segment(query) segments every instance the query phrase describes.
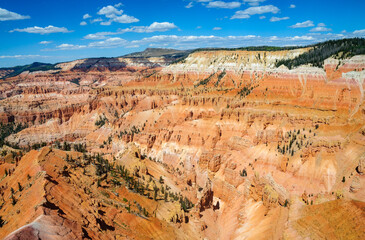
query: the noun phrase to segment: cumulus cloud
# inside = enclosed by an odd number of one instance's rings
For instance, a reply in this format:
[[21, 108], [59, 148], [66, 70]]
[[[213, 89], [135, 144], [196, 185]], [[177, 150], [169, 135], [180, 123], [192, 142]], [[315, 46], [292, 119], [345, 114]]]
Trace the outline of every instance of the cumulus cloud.
[[208, 8], [222, 8], [229, 9], [238, 8], [242, 5], [241, 4], [240, 2], [231, 2], [215, 1], [211, 1], [213, 2], [209, 2], [206, 6]]
[[28, 19], [31, 17], [29, 16], [24, 16], [17, 13], [13, 12], [10, 11], [2, 8], [0, 8], [0, 21], [18, 20]]
[[283, 17], [281, 18], [277, 17], [273, 17], [269, 20], [272, 22], [275, 22], [280, 21], [287, 20], [290, 18], [288, 17]]
[[251, 15], [262, 14], [267, 13], [271, 13], [275, 14], [279, 12], [281, 10], [275, 6], [271, 5], [266, 5], [264, 6], [252, 7], [245, 9], [247, 10], [236, 11], [236, 13], [230, 18], [233, 19], [245, 19], [250, 18]]
[[123, 10], [119, 10], [113, 6], [109, 5], [107, 6], [106, 6], [100, 9], [97, 13], [99, 15], [103, 15], [108, 18], [113, 18], [117, 16], [115, 15], [121, 15], [123, 12]]
[[125, 14], [121, 15], [123, 16], [119, 16], [114, 18], [113, 19], [114, 22], [123, 23], [130, 23], [139, 22], [139, 19], [136, 18], [132, 16], [129, 16]]
[[52, 41], [43, 41], [39, 42], [39, 44], [46, 45], [52, 43]]
[[296, 8], [296, 5], [292, 4], [288, 7], [291, 8]]
[[251, 15], [267, 13], [273, 13], [275, 14], [279, 12], [281, 10], [275, 6], [271, 5], [267, 5], [265, 6], [253, 7], [247, 8], [249, 9], [244, 10], [244, 13]]
[[296, 25], [289, 26], [292, 28], [303, 28], [312, 27], [314, 26], [313, 21], [309, 20], [307, 20], [307, 21], [299, 23], [294, 24]]
[[84, 14], [83, 17], [83, 19], [87, 19], [93, 17], [87, 13], [88, 14]]
[[[112, 22], [123, 23], [130, 23], [139, 22], [139, 19], [135, 18], [135, 17], [124, 14], [123, 15], [123, 10], [119, 10], [118, 7], [122, 6], [121, 4], [117, 4], [113, 6], [111, 5], [106, 6], [100, 9], [97, 13], [99, 15], [101, 15], [109, 19], [110, 20], [105, 21], [101, 20], [100, 23], [100, 25], [102, 25], [106, 26], [111, 25]], [[95, 21], [96, 20], [92, 21], [95, 22]]]
[[81, 24], [79, 25], [83, 26], [87, 25], [87, 22], [85, 21], [83, 21], [79, 23]]
[[177, 28], [177, 27], [174, 23], [166, 22], [155, 22], [151, 24], [151, 25], [146, 28], [146, 32], [156, 32], [154, 31], [164, 32], [173, 29]]
[[22, 29], [16, 29], [9, 31], [12, 32], [23, 32], [39, 34], [43, 34], [58, 33], [66, 33], [73, 32], [64, 27], [57, 27], [50, 25], [47, 27], [37, 27], [39, 26], [30, 27]]
[[332, 30], [331, 28], [327, 28], [325, 24], [324, 23], [320, 23], [317, 25], [318, 26], [310, 30], [312, 32], [325, 32], [332, 31]]

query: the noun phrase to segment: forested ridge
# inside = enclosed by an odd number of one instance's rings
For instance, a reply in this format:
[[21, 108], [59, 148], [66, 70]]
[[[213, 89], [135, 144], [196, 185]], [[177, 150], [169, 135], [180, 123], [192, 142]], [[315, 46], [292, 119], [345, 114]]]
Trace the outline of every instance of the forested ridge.
[[309, 51], [304, 53], [293, 59], [281, 60], [276, 63], [276, 67], [283, 65], [287, 66], [290, 69], [306, 64], [310, 64], [316, 67], [323, 67], [324, 60], [330, 57], [334, 57], [340, 59], [344, 59], [352, 57], [356, 55], [365, 54], [365, 38], [352, 38], [350, 39], [332, 40], [324, 42], [309, 46], [314, 48]]

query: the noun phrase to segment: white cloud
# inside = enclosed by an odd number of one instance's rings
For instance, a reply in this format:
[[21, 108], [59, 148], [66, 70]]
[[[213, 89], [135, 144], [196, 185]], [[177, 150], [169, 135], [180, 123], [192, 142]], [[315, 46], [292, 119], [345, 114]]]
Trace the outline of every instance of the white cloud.
[[[100, 25], [102, 25], [106, 26], [111, 25], [112, 22], [123, 23], [132, 23], [139, 22], [139, 19], [135, 18], [135, 17], [124, 14], [123, 15], [123, 10], [116, 9], [121, 6], [123, 5], [121, 4], [117, 4], [113, 6], [111, 5], [106, 6], [100, 9], [97, 13], [99, 15], [101, 15], [109, 19], [110, 20], [100, 20]], [[96, 19], [95, 19], [91, 22], [95, 22]]]
[[280, 39], [276, 36], [274, 36], [270, 37], [271, 42], [272, 41], [276, 41]]
[[307, 20], [307, 21], [299, 23], [294, 24], [296, 25], [289, 26], [292, 28], [303, 28], [312, 27], [314, 26], [313, 21], [309, 20]]
[[315, 36], [310, 35], [281, 37], [275, 36], [269, 36], [267, 37], [251, 35], [241, 36], [217, 36], [213, 35], [207, 36], [187, 36], [165, 35], [159, 35], [129, 42], [132, 45], [136, 44], [140, 46], [168, 47], [182, 49], [190, 49], [202, 47], [236, 47], [255, 46], [272, 45], [275, 40], [275, 46], [302, 45], [306, 45], [331, 39], [336, 39], [343, 38], [343, 35], [325, 34], [319, 34]]
[[200, 3], [204, 6], [208, 8], [223, 8], [228, 9], [239, 8], [241, 5], [246, 3], [251, 6], [259, 6], [260, 4], [261, 3], [267, 1], [265, 0], [253, 0], [231, 1], [229, 2], [225, 1], [205, 0], [190, 0], [189, 4], [184, 7], [186, 8], [190, 8], [194, 6], [193, 3], [196, 2]]
[[259, 19], [265, 19], [267, 17], [265, 16], [260, 16]]
[[79, 23], [81, 24], [79, 25], [83, 26], [87, 25], [87, 22], [85, 21], [83, 21]]
[[101, 22], [100, 25], [107, 26], [111, 25], [111, 21], [104, 21], [106, 22]]
[[354, 35], [365, 36], [365, 29], [361, 29], [363, 30], [355, 30], [353, 33]]
[[63, 27], [57, 27], [50, 25], [47, 27], [37, 27], [39, 26], [30, 27], [22, 29], [16, 29], [9, 31], [12, 32], [23, 32], [41, 34], [60, 33], [68, 33], [73, 31], [69, 31], [67, 28]]
[[261, 2], [265, 2], [267, 0], [243, 0], [244, 2], [249, 4], [251, 6], [258, 6]]
[[128, 32], [143, 33], [162, 32], [168, 31], [174, 29], [178, 27], [173, 23], [167, 22], [155, 22], [148, 26], [136, 26], [129, 28], [124, 29], [120, 29], [114, 34], [122, 34]]
[[193, 7], [193, 3], [192, 2], [188, 2], [190, 3], [184, 7], [187, 8], [188, 8], [188, 9]]
[[121, 15], [123, 12], [123, 10], [119, 10], [113, 6], [109, 5], [109, 6], [104, 7], [100, 9], [97, 13], [99, 15], [103, 15], [108, 18], [113, 18], [117, 15]]
[[174, 23], [166, 22], [154, 22], [149, 26], [147, 27], [145, 32], [157, 32], [155, 31], [164, 32], [173, 29], [177, 28], [177, 27]]
[[288, 7], [291, 8], [296, 8], [296, 5], [292, 4]]
[[62, 44], [56, 47], [61, 50], [73, 50], [85, 48], [88, 46], [84, 45], [80, 45], [66, 44]]
[[83, 19], [87, 19], [93, 17], [87, 13], [88, 14], [84, 14], [83, 17]]
[[123, 23], [130, 23], [139, 22], [139, 19], [136, 18], [132, 16], [129, 16], [125, 14], [121, 15], [123, 16], [119, 16], [114, 18], [113, 19], [114, 22]]
[[128, 45], [130, 46], [125, 46], [125, 48], [137, 48], [141, 46], [138, 45]]
[[94, 40], [98, 40], [105, 39], [110, 35], [115, 35], [119, 33], [116, 32], [96, 32], [98, 33], [90, 34], [87, 35], [83, 38], [85, 39]]
[[245, 19], [250, 18], [251, 15], [262, 14], [267, 13], [271, 13], [275, 14], [279, 12], [281, 10], [275, 6], [271, 5], [266, 5], [264, 6], [252, 7], [245, 9], [247, 10], [236, 11], [235, 15], [230, 18], [233, 19]]
[[0, 59], [8, 59], [6, 58], [13, 59], [19, 59], [34, 58], [38, 58], [42, 57], [45, 58], [48, 56], [34, 55], [2, 55], [1, 57], [0, 55]]
[[317, 25], [318, 26], [310, 30], [312, 32], [325, 32], [332, 31], [332, 30], [331, 28], [327, 28], [325, 24], [324, 23], [320, 23]]
[[220, 27], [214, 27], [213, 30], [222, 30], [222, 28]]
[[112, 48], [126, 46], [128, 45], [128, 41], [118, 37], [114, 37], [116, 38], [109, 38], [103, 41], [95, 42], [89, 44], [88, 47], [91, 48]]
[[307, 41], [313, 40], [315, 39], [311, 36], [297, 36], [293, 37], [290, 37], [289, 40], [298, 41], [298, 40], [302, 40]]
[[290, 18], [288, 17], [283, 17], [281, 18], [277, 17], [273, 17], [269, 20], [272, 22], [275, 22], [280, 21], [287, 20]]
[[92, 22], [90, 23], [101, 22], [103, 21], [102, 18], [97, 18], [90, 21]]
[[119, 4], [115, 4], [114, 7], [118, 8], [124, 5], [121, 3], [117, 3]]
[[238, 8], [242, 5], [241, 4], [240, 2], [231, 2], [215, 1], [211, 1], [213, 2], [209, 2], [208, 5], [205, 6], [208, 8], [224, 8], [229, 9]]
[[84, 37], [84, 39], [94, 40], [101, 39], [105, 39], [108, 37], [106, 36], [121, 34], [128, 32], [142, 33], [163, 32], [168, 31], [174, 29], [178, 28], [177, 27], [174, 23], [164, 22], [155, 22], [148, 26], [137, 26], [129, 28], [124, 29], [120, 29], [116, 32], [100, 32], [93, 34], [89, 34]]
[[250, 15], [244, 13], [244, 11], [236, 11], [236, 13], [230, 18], [233, 19], [246, 19], [250, 18]]
[[[115, 32], [96, 33], [95, 35], [106, 39], [98, 41], [94, 41], [86, 45], [63, 44], [57, 47], [56, 50], [74, 50], [88, 48], [132, 48], [137, 46], [142, 47], [165, 47], [181, 49], [189, 49], [205, 47], [230, 47], [234, 48], [236, 47], [255, 46], [272, 45], [274, 41], [276, 46], [283, 46], [306, 45], [332, 39], [341, 39], [345, 37], [356, 36], [352, 33], [347, 35], [327, 33], [326, 34], [318, 33], [313, 33], [301, 36], [288, 36], [284, 37], [272, 36], [258, 36], [252, 35], [238, 36], [192, 35], [188, 36], [168, 35], [158, 35], [130, 41], [117, 37], [109, 37], [109, 35], [118, 34]], [[365, 35], [365, 29], [355, 31], [356, 33]], [[98, 39], [97, 37], [93, 38], [89, 37], [88, 39], [94, 40]]]
[[105, 40], [101, 41], [98, 41], [90, 43], [87, 45], [79, 45], [69, 44], [65, 43], [58, 46], [57, 45], [57, 50], [76, 50], [88, 48], [106, 48], [125, 47], [129, 47], [133, 46], [129, 44], [129, 42], [121, 38], [115, 37], [113, 38], [109, 38]]
[[0, 8], [0, 21], [18, 20], [28, 19], [31, 17], [29, 16], [24, 16], [17, 13], [6, 10], [7, 9]]
[[266, 6], [251, 7], [243, 11], [247, 14], [252, 15], [258, 14], [269, 13], [271, 13], [270, 12], [275, 14], [279, 12], [281, 10], [275, 6], [271, 5], [264, 5]]
[[38, 43], [41, 44], [46, 45], [52, 43], [52, 41], [42, 41]]
[[242, 36], [229, 36], [223, 37], [211, 35], [209, 36], [187, 36], [165, 35], [159, 35], [157, 36], [148, 37], [140, 40], [136, 40], [131, 42], [131, 44], [145, 45], [149, 45], [153, 44], [156, 47], [167, 47], [165, 46], [176, 48], [183, 48], [190, 49], [188, 48], [207, 47], [219, 47], [223, 46], [230, 47], [238, 47], [246, 44], [251, 41], [255, 40], [256, 42], [260, 37], [252, 35]]

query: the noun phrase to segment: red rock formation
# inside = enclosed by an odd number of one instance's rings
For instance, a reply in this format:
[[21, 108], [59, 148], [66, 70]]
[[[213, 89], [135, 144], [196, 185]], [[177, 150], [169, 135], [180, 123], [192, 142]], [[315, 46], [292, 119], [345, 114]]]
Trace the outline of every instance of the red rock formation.
[[[361, 239], [365, 234], [360, 231], [353, 235], [347, 229], [361, 229], [364, 197], [365, 110], [364, 99], [364, 57], [360, 56], [341, 61], [330, 59], [326, 61], [323, 69], [304, 66], [291, 70], [273, 67], [276, 59], [295, 57], [299, 52], [194, 52], [185, 62], [162, 68], [106, 66], [91, 69], [86, 63], [76, 62], [62, 65], [63, 70], [55, 74], [44, 72], [20, 75], [0, 83], [1, 122], [27, 122], [30, 127], [10, 136], [6, 140], [24, 147], [43, 142], [50, 145], [57, 141], [69, 141], [75, 143], [86, 143], [87, 155], [101, 154], [113, 164], [122, 164], [142, 183], [150, 181], [144, 196], [126, 187], [117, 187], [112, 184], [115, 172], [100, 178], [93, 166], [76, 167], [65, 161], [65, 153], [59, 150], [44, 149], [40, 152], [32, 151], [15, 166], [9, 159], [0, 166], [0, 174], [10, 169], [16, 169], [0, 182], [4, 204], [0, 214], [7, 222], [1, 229], [2, 238], [14, 231], [10, 239], [15, 239], [21, 235], [70, 238], [88, 237], [95, 239], [121, 236], [127, 238], [144, 239], [149, 237], [165, 239], [178, 238], [238, 239], [249, 238], [297, 239], [315, 236], [343, 237], [347, 234]], [[337, 231], [333, 223], [347, 213], [341, 211], [331, 216], [336, 206], [343, 206], [356, 215], [356, 221], [345, 217], [346, 227]], [[135, 204], [132, 208], [137, 213], [139, 207], [133, 201], [150, 213], [149, 217], [128, 213], [123, 197]], [[17, 180], [23, 185], [33, 185], [13, 195], [20, 200], [13, 207], [9, 199], [12, 188], [17, 189]], [[173, 195], [165, 197], [167, 186]], [[319, 219], [326, 220], [325, 224], [314, 224]], [[70, 153], [75, 158], [82, 158], [82, 154]], [[185, 209], [178, 204], [181, 200], [185, 205]], [[29, 208], [26, 203], [39, 208]], [[28, 172], [32, 180], [26, 180]]]

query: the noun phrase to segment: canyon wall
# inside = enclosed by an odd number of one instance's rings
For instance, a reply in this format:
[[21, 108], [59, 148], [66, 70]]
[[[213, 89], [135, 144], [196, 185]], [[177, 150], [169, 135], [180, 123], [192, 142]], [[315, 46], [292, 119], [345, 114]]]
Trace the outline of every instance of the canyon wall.
[[[29, 184], [24, 176], [28, 165], [36, 166], [30, 177], [45, 172], [51, 177], [40, 177], [37, 184], [56, 185], [55, 190], [34, 185], [35, 191], [44, 191], [43, 198], [34, 199], [36, 205], [45, 199], [62, 209], [62, 213], [44, 203], [40, 212], [27, 212], [23, 222], [17, 222], [17, 209], [23, 213], [28, 210], [18, 203], [13, 206], [8, 201], [13, 180], [7, 177], [0, 184], [4, 190], [3, 200], [5, 208], [0, 209], [0, 214], [7, 222], [1, 236], [16, 239], [18, 232], [13, 232], [23, 226], [19, 231], [34, 230], [37, 224], [44, 225], [44, 218], [52, 218], [58, 232], [67, 231], [69, 239], [86, 237], [107, 239], [117, 236], [144, 239], [155, 232], [153, 237], [163, 239], [269, 239], [319, 239], [325, 236], [330, 239], [360, 239], [365, 237], [364, 201], [365, 111], [364, 99], [365, 55], [355, 56], [349, 59], [327, 58], [323, 68], [303, 66], [289, 70], [286, 66], [275, 67], [276, 61], [293, 58], [310, 49], [276, 51], [197, 51], [175, 65], [152, 60], [145, 62], [120, 60], [116, 62], [92, 59], [60, 64], [60, 71], [26, 73], [0, 82], [1, 122], [29, 123], [27, 128], [11, 135], [5, 140], [26, 150], [39, 143], [55, 147], [56, 141], [86, 144], [87, 154], [94, 156], [100, 154], [114, 166], [121, 165], [130, 171], [138, 182], [146, 185], [142, 195], [128, 183], [113, 184], [116, 173], [98, 176], [93, 165], [86, 164], [88, 158], [74, 151], [50, 150], [48, 146], [38, 151], [32, 151], [15, 163], [6, 155], [0, 168], [0, 172], [14, 168], [13, 178], [24, 178], [19, 184]], [[173, 196], [164, 197], [161, 191], [157, 197], [152, 197], [156, 187], [181, 195], [183, 205], [178, 205]], [[67, 189], [78, 192], [68, 201], [61, 198], [59, 194]], [[72, 170], [65, 154], [75, 157], [77, 167]], [[138, 205], [150, 213], [148, 217], [140, 213]], [[93, 202], [85, 192], [90, 192], [99, 202]], [[25, 199], [25, 193], [16, 192], [16, 198]], [[64, 164], [71, 177], [63, 176]], [[83, 209], [77, 209], [76, 203], [82, 204]], [[194, 206], [184, 202], [186, 197]], [[86, 191], [83, 186], [93, 186]]]

